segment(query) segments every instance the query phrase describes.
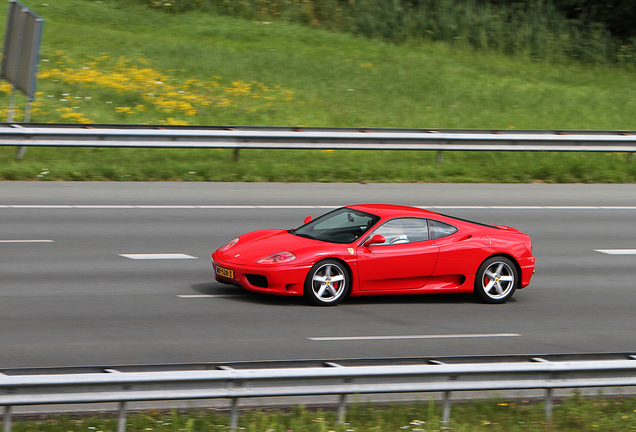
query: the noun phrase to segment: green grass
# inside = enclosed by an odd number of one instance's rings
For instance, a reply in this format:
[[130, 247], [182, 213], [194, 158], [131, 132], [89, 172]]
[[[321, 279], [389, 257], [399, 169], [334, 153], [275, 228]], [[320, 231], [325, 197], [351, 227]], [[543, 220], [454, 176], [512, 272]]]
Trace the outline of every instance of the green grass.
[[[628, 68], [574, 63], [555, 65], [489, 53], [457, 49], [441, 43], [417, 42], [395, 45], [282, 22], [263, 23], [192, 12], [181, 15], [170, 15], [138, 4], [117, 1], [59, 0], [47, 4], [24, 2], [45, 19], [39, 95], [31, 122], [71, 122], [224, 125], [443, 128], [636, 130], [636, 73]], [[298, 151], [242, 151], [239, 163], [232, 162], [232, 150], [29, 149], [23, 161], [15, 162], [15, 148], [0, 148], [0, 179], [131, 180], [449, 182], [636, 182], [636, 170], [625, 154], [561, 154], [445, 153], [442, 165], [435, 164], [435, 152]], [[130, 70], [116, 63], [121, 56], [146, 67], [166, 82], [148, 91], [135, 86], [122, 91], [109, 87]], [[156, 106], [146, 95], [171, 86], [164, 98], [177, 98], [176, 92], [193, 93], [210, 104], [195, 107], [195, 112]], [[70, 79], [71, 73], [50, 74], [53, 69], [66, 67], [75, 74], [98, 56], [102, 59], [92, 69], [104, 73], [95, 83]], [[251, 85], [245, 94], [229, 93], [237, 82]], [[0, 93], [0, 106], [8, 107], [8, 93]], [[257, 91], [259, 86], [267, 86], [269, 94]], [[24, 100], [18, 97], [18, 107], [23, 108]]]
[[[224, 0], [136, 0], [154, 8], [173, 13], [196, 10], [252, 20], [269, 21], [276, 20], [297, 23], [359, 35], [373, 39], [392, 41], [399, 43], [409, 40], [441, 41], [455, 46], [518, 55], [555, 62], [574, 59], [587, 63], [619, 63], [634, 66], [635, 40], [626, 37], [622, 39], [612, 35], [609, 29], [617, 25], [608, 20], [603, 23], [595, 22], [584, 12], [580, 18], [568, 17], [570, 9], [561, 1], [530, 0], [507, 2], [484, 0], [432, 0], [422, 1], [400, 0], [374, 0], [354, 1], [332, 0], [243, 0], [231, 2]], [[580, 2], [583, 10], [591, 7]], [[600, 13], [595, 19], [603, 19]]]
[[241, 150], [239, 162], [234, 162], [232, 150], [98, 149], [50, 149], [30, 148], [24, 160], [16, 162], [13, 149], [0, 149], [0, 156], [3, 160], [0, 173], [7, 180], [95, 180], [142, 181], [146, 180], [284, 182], [498, 182], [514, 183], [538, 181], [552, 183], [591, 182], [620, 183], [633, 182], [636, 178], [636, 164], [628, 162], [626, 154], [552, 154], [538, 153], [516, 154], [497, 152], [445, 152], [443, 163], [437, 164], [435, 152], [397, 151], [365, 151]]
[[[566, 398], [560, 405], [555, 406], [552, 423], [546, 423], [542, 403], [531, 403], [527, 401], [506, 401], [502, 399], [462, 402], [452, 406], [450, 424], [444, 425], [441, 421], [441, 408], [432, 401], [379, 406], [368, 403], [353, 403], [348, 409], [346, 423], [337, 425], [335, 409], [326, 408], [309, 410], [301, 406], [285, 409], [267, 409], [245, 410], [239, 417], [239, 431], [258, 432], [390, 432], [429, 432], [446, 430], [460, 432], [476, 432], [557, 431], [561, 432], [600, 431], [610, 431], [623, 432], [636, 430], [636, 401], [632, 398], [599, 398], [589, 399], [574, 395]], [[179, 412], [172, 410], [171, 414], [152, 411], [129, 413], [127, 423], [127, 432], [200, 432], [229, 431], [229, 419], [227, 414], [213, 410]], [[17, 420], [13, 426], [13, 432], [109, 432], [117, 430], [116, 418], [105, 416], [76, 417], [66, 416], [56, 416], [50, 419]]]

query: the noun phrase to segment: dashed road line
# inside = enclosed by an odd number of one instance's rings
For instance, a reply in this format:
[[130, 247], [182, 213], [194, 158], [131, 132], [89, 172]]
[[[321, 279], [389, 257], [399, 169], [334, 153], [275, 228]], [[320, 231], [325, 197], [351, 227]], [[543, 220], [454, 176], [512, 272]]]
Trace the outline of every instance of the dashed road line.
[[130, 259], [137, 260], [170, 260], [172, 259], [176, 260], [181, 259], [197, 259], [199, 258], [189, 255], [180, 253], [162, 254], [151, 254], [145, 253], [147, 254], [118, 254], [119, 256]]
[[482, 338], [505, 337], [520, 337], [522, 334], [510, 333], [500, 333], [498, 334], [459, 334], [437, 335], [402, 335], [380, 336], [362, 336], [340, 337], [310, 337], [307, 339], [314, 341], [345, 341], [368, 340], [386, 340], [409, 339], [441, 339], [464, 338]]
[[30, 209], [51, 209], [62, 208], [69, 209], [67, 208], [72, 208], [75, 206], [69, 205], [2, 205], [0, 207], [5, 208], [9, 208]]
[[16, 239], [13, 239], [9, 240], [0, 240], [0, 243], [52, 243], [55, 241], [53, 240], [24, 240]]
[[331, 209], [341, 207], [340, 205], [324, 206], [285, 205], [0, 205], [0, 208], [27, 209], [228, 209], [232, 210], [237, 209]]
[[611, 255], [636, 255], [636, 249], [597, 249], [594, 251], [598, 252]]
[[71, 208], [86, 209], [131, 209], [136, 208], [136, 206], [130, 205], [75, 205], [70, 207]]
[[[331, 209], [341, 207], [343, 205], [0, 205], [0, 208], [25, 209], [150, 209], [217, 209], [221, 210], [254, 209]], [[636, 206], [481, 206], [439, 205], [441, 206], [416, 206], [414, 207], [425, 209], [438, 209], [443, 210], [447, 209], [464, 210], [636, 210]]]

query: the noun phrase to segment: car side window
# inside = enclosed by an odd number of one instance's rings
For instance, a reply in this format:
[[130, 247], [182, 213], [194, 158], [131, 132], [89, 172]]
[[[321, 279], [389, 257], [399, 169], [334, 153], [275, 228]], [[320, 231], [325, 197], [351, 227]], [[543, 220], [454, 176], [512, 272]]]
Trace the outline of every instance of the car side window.
[[434, 220], [429, 220], [429, 230], [431, 239], [437, 239], [448, 236], [455, 233], [458, 229], [455, 227], [446, 223]]
[[417, 218], [400, 218], [390, 220], [383, 224], [378, 229], [374, 231], [373, 235], [382, 235], [386, 240], [385, 242], [380, 244], [381, 245], [402, 244], [423, 241], [429, 239], [427, 219]]

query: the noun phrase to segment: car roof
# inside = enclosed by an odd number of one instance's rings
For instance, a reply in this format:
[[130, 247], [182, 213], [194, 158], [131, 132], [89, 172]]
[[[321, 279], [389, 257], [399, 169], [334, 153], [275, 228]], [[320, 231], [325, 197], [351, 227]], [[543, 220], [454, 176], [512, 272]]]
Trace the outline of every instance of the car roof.
[[373, 214], [384, 220], [399, 217], [415, 217], [434, 218], [445, 222], [455, 226], [462, 225], [481, 226], [496, 229], [500, 229], [500, 227], [466, 219], [461, 218], [438, 213], [428, 210], [420, 208], [400, 205], [384, 204], [358, 204], [356, 205], [350, 205], [345, 207], [362, 211]]
[[403, 216], [412, 216], [423, 217], [440, 216], [439, 214], [431, 211], [419, 208], [401, 205], [383, 204], [358, 204], [346, 206], [346, 207], [377, 215], [384, 219], [389, 218]]

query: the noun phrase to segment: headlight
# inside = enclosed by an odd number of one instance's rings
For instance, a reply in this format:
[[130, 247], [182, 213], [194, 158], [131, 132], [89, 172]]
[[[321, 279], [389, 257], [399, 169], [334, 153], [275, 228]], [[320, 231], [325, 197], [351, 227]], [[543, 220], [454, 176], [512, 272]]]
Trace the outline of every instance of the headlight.
[[227, 251], [229, 249], [234, 246], [239, 242], [239, 238], [238, 237], [231, 240], [224, 245], [219, 248], [218, 251], [221, 252]]
[[263, 258], [257, 261], [257, 263], [262, 264], [274, 264], [292, 261], [296, 258], [295, 254], [286, 251], [284, 252], [280, 252]]

